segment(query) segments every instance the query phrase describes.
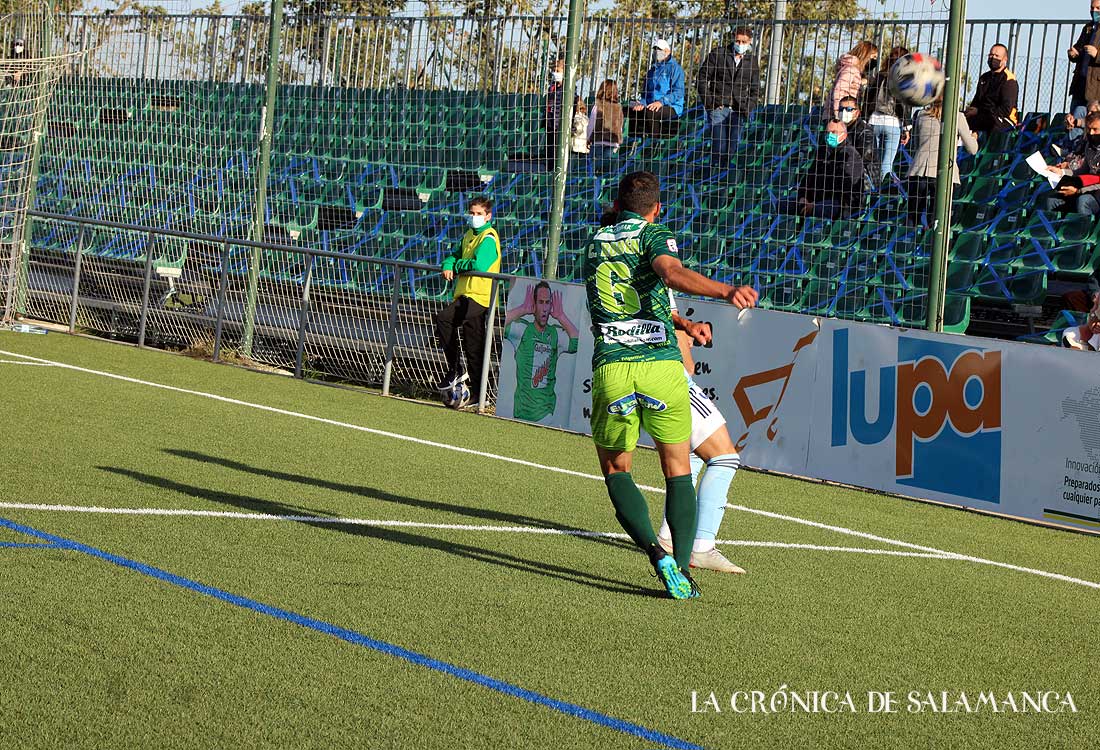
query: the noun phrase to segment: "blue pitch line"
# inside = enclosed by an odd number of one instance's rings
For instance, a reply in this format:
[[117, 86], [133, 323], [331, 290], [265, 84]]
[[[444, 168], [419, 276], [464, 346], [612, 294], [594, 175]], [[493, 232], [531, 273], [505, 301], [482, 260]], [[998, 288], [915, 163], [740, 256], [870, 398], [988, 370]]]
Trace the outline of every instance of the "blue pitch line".
[[221, 590], [136, 561], [5, 519], [0, 517], [0, 526], [49, 542], [40, 546], [53, 546], [82, 553], [173, 585], [218, 599], [227, 603], [276, 618], [344, 640], [471, 683], [608, 728], [679, 750], [705, 750], [701, 746], [573, 704], [555, 699], [452, 664], [375, 639], [360, 633]]
[[0, 542], [0, 548], [53, 548], [59, 546], [53, 542], [48, 543], [35, 543], [13, 542]]

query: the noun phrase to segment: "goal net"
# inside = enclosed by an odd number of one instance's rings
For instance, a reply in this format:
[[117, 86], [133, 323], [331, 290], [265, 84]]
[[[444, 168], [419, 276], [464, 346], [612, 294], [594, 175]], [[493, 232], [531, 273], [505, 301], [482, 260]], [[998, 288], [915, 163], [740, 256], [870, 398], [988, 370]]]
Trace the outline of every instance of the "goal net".
[[25, 272], [27, 213], [33, 203], [38, 177], [38, 162], [47, 109], [59, 79], [74, 60], [77, 55], [54, 52], [57, 46], [55, 17], [46, 3], [39, 4], [0, 18], [0, 288], [3, 294], [2, 322], [8, 322], [20, 307], [25, 290]]

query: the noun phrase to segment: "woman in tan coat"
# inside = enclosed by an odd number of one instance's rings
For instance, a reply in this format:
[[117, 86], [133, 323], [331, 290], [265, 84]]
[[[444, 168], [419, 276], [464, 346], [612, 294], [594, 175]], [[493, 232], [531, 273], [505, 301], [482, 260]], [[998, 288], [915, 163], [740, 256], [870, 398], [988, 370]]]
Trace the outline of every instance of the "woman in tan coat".
[[[912, 138], [916, 144], [906, 186], [909, 196], [908, 213], [910, 224], [929, 226], [932, 220], [930, 215], [934, 207], [936, 178], [938, 174], [939, 145], [942, 129], [943, 101], [942, 96], [923, 110], [919, 111], [915, 117]], [[979, 145], [962, 112], [956, 112], [958, 137], [969, 154], [976, 154]], [[952, 179], [956, 190], [960, 183], [957, 159], [953, 159]]]

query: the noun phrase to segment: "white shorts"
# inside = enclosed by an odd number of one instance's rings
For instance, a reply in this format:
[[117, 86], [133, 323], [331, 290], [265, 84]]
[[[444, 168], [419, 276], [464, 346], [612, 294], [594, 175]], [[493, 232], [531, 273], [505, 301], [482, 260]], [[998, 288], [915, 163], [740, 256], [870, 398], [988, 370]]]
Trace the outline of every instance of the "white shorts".
[[725, 425], [726, 421], [718, 409], [688, 374], [689, 394], [692, 422], [692, 430], [690, 440], [690, 448], [693, 452], [719, 429]]

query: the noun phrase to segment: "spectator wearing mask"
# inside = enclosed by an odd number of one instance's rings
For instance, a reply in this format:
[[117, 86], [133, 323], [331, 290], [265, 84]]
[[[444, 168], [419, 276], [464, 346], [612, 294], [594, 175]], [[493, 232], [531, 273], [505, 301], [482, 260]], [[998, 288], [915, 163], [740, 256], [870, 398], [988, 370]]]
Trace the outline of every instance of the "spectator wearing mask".
[[598, 169], [604, 168], [617, 153], [622, 142], [624, 117], [617, 82], [608, 78], [602, 82], [597, 90], [596, 99], [589, 116], [587, 138], [591, 146], [591, 155]]
[[455, 281], [453, 301], [435, 316], [435, 331], [438, 343], [446, 358], [447, 370], [436, 389], [445, 394], [460, 383], [469, 383], [473, 402], [479, 401], [480, 379], [470, 380], [469, 373], [471, 369], [476, 373], [480, 372], [486, 344], [486, 317], [491, 301], [493, 279], [470, 275], [471, 272], [499, 273], [501, 264], [501, 247], [499, 234], [492, 225], [492, 200], [479, 195], [469, 202], [469, 227], [453, 252], [442, 261], [441, 270], [445, 282]]
[[697, 75], [697, 91], [707, 114], [711, 132], [712, 162], [717, 166], [727, 166], [738, 141], [742, 122], [749, 117], [758, 104], [761, 92], [761, 73], [756, 59], [752, 52], [752, 30], [745, 25], [734, 29], [734, 39], [731, 45], [713, 48], [706, 57]]
[[1100, 0], [1090, 0], [1090, 20], [1083, 28], [1076, 42], [1068, 49], [1068, 57], [1074, 64], [1069, 90], [1071, 113], [1076, 119], [1083, 120], [1086, 115], [1086, 101], [1093, 99], [1100, 99], [1100, 61], [1098, 51], [1100, 44]]
[[589, 151], [588, 139], [589, 119], [584, 102], [580, 96], [575, 96], [571, 133], [571, 150], [573, 154], [582, 155], [587, 155]]
[[653, 42], [653, 62], [646, 74], [644, 100], [631, 105], [631, 135], [638, 137], [672, 137], [675, 133], [685, 105], [685, 76], [681, 65], [672, 57], [670, 44], [667, 40], [658, 38]]
[[839, 59], [836, 78], [832, 87], [826, 114], [827, 119], [835, 118], [842, 98], [846, 96], [859, 97], [861, 90], [867, 83], [865, 76], [873, 74], [878, 65], [878, 47], [870, 41], [861, 41], [848, 53]]
[[[12, 42], [9, 53], [8, 59], [17, 61], [26, 59], [25, 39], [17, 38]], [[24, 75], [24, 71], [18, 68], [14, 68], [4, 75], [4, 84], [12, 86], [19, 86], [22, 82]]]
[[[934, 208], [936, 179], [938, 175], [939, 146], [942, 129], [943, 109], [942, 93], [937, 100], [916, 115], [913, 136], [916, 144], [913, 150], [913, 159], [907, 180], [906, 187], [909, 196], [908, 215], [911, 225], [931, 226], [931, 214]], [[974, 155], [978, 149], [978, 143], [962, 113], [956, 112], [958, 136], [967, 152]], [[954, 189], [957, 193], [960, 182], [956, 157], [952, 175]]]
[[564, 99], [563, 94], [564, 67], [565, 63], [564, 58], [558, 58], [551, 67], [550, 71], [551, 81], [547, 94], [543, 119], [546, 136], [543, 157], [551, 162], [556, 156], [556, 150], [560, 134], [562, 111]]
[[991, 47], [987, 61], [988, 70], [979, 77], [975, 95], [965, 114], [970, 130], [977, 132], [991, 132], [1015, 128], [1018, 123], [1018, 105], [1019, 86], [1015, 74], [1007, 68], [1008, 50], [1005, 45], [998, 43]]
[[858, 152], [848, 140], [846, 125], [836, 118], [827, 123], [824, 141], [819, 145], [812, 164], [799, 186], [796, 200], [781, 202], [778, 212], [811, 217], [831, 219], [844, 218], [858, 211], [861, 205], [865, 184], [863, 163]]
[[1094, 113], [1086, 116], [1085, 127], [1084, 145], [1080, 152], [1072, 155], [1065, 163], [1048, 168], [1052, 173], [1062, 176], [1063, 180], [1055, 190], [1043, 198], [1041, 204], [1042, 210], [1050, 212], [1071, 212], [1094, 217], [1100, 213], [1100, 113]]
[[849, 96], [841, 100], [838, 112], [838, 119], [847, 126], [848, 140], [859, 154], [863, 163], [865, 174], [865, 178], [869, 187], [875, 188], [880, 183], [879, 162], [875, 147], [875, 138], [871, 128], [863, 118], [857, 100]]
[[878, 181], [884, 181], [893, 171], [893, 166], [899, 147], [908, 144], [911, 128], [910, 124], [912, 107], [894, 96], [889, 90], [889, 72], [895, 62], [909, 53], [908, 49], [899, 46], [891, 49], [885, 65], [870, 82], [865, 91], [865, 104], [862, 109], [874, 134], [876, 150], [881, 158]]

